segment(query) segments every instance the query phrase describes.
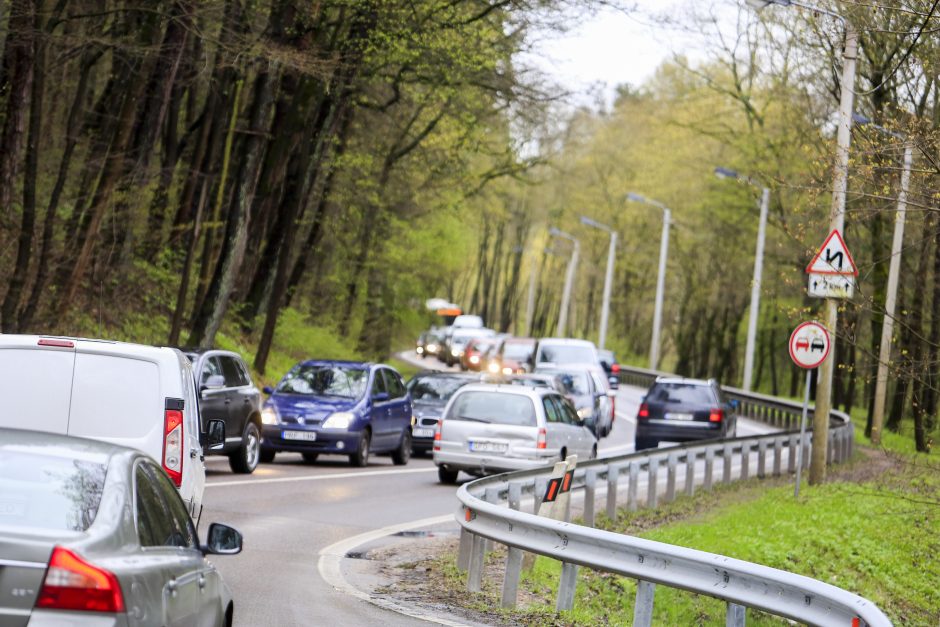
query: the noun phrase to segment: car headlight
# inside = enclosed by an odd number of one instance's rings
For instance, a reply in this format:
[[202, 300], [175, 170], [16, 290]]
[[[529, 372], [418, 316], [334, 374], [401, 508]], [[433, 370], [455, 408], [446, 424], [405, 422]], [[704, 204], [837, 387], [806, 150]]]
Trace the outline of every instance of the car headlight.
[[503, 369], [502, 367], [502, 374], [507, 375], [513, 374], [513, 372], [512, 368], [508, 367], [504, 367]]
[[355, 418], [354, 414], [347, 412], [336, 412], [327, 417], [322, 426], [325, 428], [340, 429], [348, 429], [350, 425], [354, 420]]
[[498, 374], [500, 372], [500, 368], [499, 363], [495, 362], [491, 362], [488, 366], [489, 373], [490, 372], [494, 374]]
[[480, 359], [478, 355], [474, 355], [469, 358], [469, 362], [475, 364], [479, 363]]
[[278, 415], [276, 409], [273, 407], [264, 407], [261, 412], [261, 420], [262, 424], [270, 425], [274, 425], [278, 424]]
[[428, 344], [425, 349], [429, 352], [435, 352], [439, 349], [437, 345], [432, 343], [433, 344]]
[[577, 410], [578, 415], [583, 419], [587, 419], [592, 416], [593, 412], [593, 408], [588, 407], [584, 407]]
[[460, 355], [460, 351], [456, 348], [452, 348], [451, 351], [451, 355], [455, 357], [459, 356]]

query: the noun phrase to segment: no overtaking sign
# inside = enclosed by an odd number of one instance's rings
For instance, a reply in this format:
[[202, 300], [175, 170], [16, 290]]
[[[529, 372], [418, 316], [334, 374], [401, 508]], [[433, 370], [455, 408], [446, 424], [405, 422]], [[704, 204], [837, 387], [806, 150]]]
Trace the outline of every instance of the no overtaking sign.
[[797, 366], [806, 369], [814, 369], [823, 363], [828, 355], [831, 345], [829, 333], [823, 325], [814, 321], [808, 321], [801, 324], [792, 332], [789, 342], [789, 353], [791, 358]]

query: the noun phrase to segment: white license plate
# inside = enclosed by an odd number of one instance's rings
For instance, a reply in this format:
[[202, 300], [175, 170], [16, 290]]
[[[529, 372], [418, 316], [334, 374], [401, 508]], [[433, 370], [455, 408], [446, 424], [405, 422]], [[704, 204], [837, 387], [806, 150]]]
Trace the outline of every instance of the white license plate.
[[317, 438], [317, 433], [312, 431], [282, 431], [282, 439], [287, 440], [315, 441]]
[[690, 421], [694, 419], [694, 415], [691, 413], [679, 413], [667, 412], [665, 415], [665, 419]]
[[484, 442], [472, 441], [468, 443], [470, 451], [475, 452], [481, 452], [504, 453], [508, 450], [508, 444], [493, 442]]
[[413, 428], [413, 437], [425, 438], [429, 438], [434, 436], [434, 428]]

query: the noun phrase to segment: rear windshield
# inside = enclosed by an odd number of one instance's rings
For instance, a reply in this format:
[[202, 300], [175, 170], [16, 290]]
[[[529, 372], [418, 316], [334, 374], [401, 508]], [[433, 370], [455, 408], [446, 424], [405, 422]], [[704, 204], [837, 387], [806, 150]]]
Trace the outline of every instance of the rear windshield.
[[716, 400], [710, 387], [699, 385], [692, 385], [680, 383], [658, 383], [652, 387], [647, 397], [649, 402], [701, 405], [714, 405]]
[[50, 456], [29, 452], [0, 450], [0, 527], [77, 531], [85, 531], [94, 521], [101, 499], [107, 470], [104, 464], [81, 460]]
[[413, 379], [407, 384], [413, 400], [418, 401], [430, 401], [449, 400], [452, 395], [461, 387], [471, 382], [471, 380], [453, 377], [438, 377], [429, 376], [425, 377], [417, 377]]
[[596, 357], [593, 349], [589, 346], [567, 345], [549, 345], [541, 347], [539, 354], [539, 362], [560, 363], [592, 363], [596, 361]]
[[276, 392], [317, 396], [340, 397], [354, 399], [359, 398], [364, 394], [368, 378], [368, 370], [335, 365], [298, 365], [291, 369], [277, 386]]
[[526, 396], [518, 394], [480, 391], [469, 391], [458, 396], [451, 407], [446, 419], [519, 426], [537, 426], [534, 406], [532, 400]]
[[588, 381], [588, 374], [586, 371], [576, 372], [567, 372], [563, 370], [544, 370], [540, 369], [539, 372], [544, 372], [556, 375], [561, 381], [567, 394], [579, 396], [591, 394]]
[[533, 345], [525, 343], [504, 343], [503, 353], [504, 357], [516, 360], [527, 360], [531, 357], [533, 350]]

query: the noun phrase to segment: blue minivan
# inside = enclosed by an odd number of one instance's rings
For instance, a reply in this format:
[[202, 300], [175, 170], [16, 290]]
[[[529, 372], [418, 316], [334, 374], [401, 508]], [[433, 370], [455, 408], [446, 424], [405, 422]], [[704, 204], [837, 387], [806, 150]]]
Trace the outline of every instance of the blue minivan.
[[390, 454], [395, 465], [406, 465], [412, 455], [411, 429], [413, 420], [411, 399], [399, 373], [387, 365], [357, 362], [326, 360], [310, 360], [295, 365], [273, 389], [265, 387], [264, 392], [270, 396], [263, 405], [261, 416], [263, 425], [260, 458], [261, 462], [271, 462], [278, 451], [301, 452], [305, 461], [314, 462], [320, 454], [347, 455], [352, 466], [367, 466], [370, 454]]

